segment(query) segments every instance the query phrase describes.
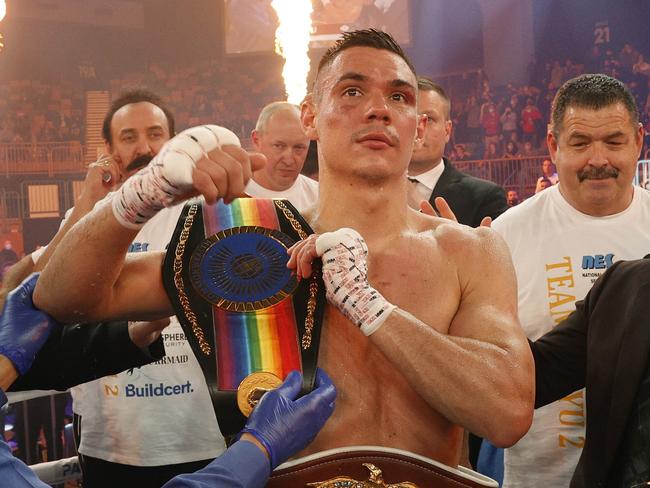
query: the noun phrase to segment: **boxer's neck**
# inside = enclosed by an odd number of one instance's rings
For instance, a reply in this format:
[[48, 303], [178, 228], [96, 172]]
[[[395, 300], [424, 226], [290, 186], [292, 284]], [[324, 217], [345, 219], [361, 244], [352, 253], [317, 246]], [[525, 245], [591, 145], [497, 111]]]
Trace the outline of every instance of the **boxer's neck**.
[[409, 210], [407, 202], [407, 177], [388, 179], [379, 185], [358, 180], [340, 182], [333, 179], [321, 179], [319, 187], [319, 198], [316, 210], [311, 220], [317, 233], [335, 230], [342, 227], [350, 227], [361, 233], [367, 241], [382, 238], [402, 232], [406, 227]]

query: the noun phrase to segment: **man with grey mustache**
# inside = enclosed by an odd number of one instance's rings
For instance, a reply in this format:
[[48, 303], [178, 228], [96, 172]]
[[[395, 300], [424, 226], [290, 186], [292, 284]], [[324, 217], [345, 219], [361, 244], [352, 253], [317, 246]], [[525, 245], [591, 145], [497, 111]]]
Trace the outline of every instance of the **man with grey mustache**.
[[[575, 301], [583, 299], [597, 278], [616, 261], [642, 258], [647, 252], [650, 239], [650, 193], [632, 184], [643, 143], [643, 132], [634, 98], [626, 86], [618, 80], [602, 74], [587, 74], [567, 81], [559, 90], [553, 102], [547, 141], [551, 157], [558, 170], [559, 183], [512, 208], [495, 220], [492, 227], [505, 238], [511, 252], [517, 276], [520, 321], [529, 339], [535, 340], [551, 330], [575, 309]], [[504, 456], [504, 487], [568, 486], [585, 443], [586, 412], [584, 390], [579, 390], [558, 401], [537, 409], [531, 429], [515, 446], [506, 450]]]

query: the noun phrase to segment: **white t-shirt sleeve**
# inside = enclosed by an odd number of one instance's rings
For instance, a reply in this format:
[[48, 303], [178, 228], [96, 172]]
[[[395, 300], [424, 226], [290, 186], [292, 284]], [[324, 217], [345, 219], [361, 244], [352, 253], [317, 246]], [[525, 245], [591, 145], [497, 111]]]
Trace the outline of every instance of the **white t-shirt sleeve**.
[[39, 261], [39, 260], [47, 248], [47, 246], [43, 246], [33, 251], [30, 255], [34, 265], [35, 264]]

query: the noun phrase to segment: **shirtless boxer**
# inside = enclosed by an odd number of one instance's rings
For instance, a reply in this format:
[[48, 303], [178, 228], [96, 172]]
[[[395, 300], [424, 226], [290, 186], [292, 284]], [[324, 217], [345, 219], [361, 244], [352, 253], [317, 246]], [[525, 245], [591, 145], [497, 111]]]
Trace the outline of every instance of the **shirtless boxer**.
[[[488, 228], [472, 229], [416, 212], [408, 207], [406, 173], [415, 140], [422, 136], [425, 120], [417, 114], [417, 85], [414, 70], [397, 44], [387, 35], [373, 30], [348, 33], [321, 61], [313, 93], [302, 106], [302, 121], [309, 136], [319, 142], [321, 194], [316, 209], [306, 218], [321, 238], [312, 237], [294, 247], [290, 263], [300, 276], [308, 276], [314, 255], [323, 253], [324, 273], [329, 303], [321, 338], [319, 364], [329, 372], [339, 392], [336, 411], [307, 452], [349, 445], [370, 444], [402, 448], [455, 466], [459, 461], [463, 427], [501, 446], [513, 445], [527, 430], [532, 419], [534, 369], [529, 348], [517, 320], [515, 277], [505, 243]], [[59, 319], [77, 321], [112, 317], [151, 318], [169, 315], [172, 309], [161, 282], [162, 253], [143, 253], [125, 260], [126, 250], [142, 221], [168, 203], [203, 193], [208, 203], [240, 195], [258, 159], [221, 141], [221, 146], [181, 171], [166, 165], [169, 149], [120, 192], [112, 204], [98, 208], [70, 231], [41, 277], [35, 296], [36, 304]], [[339, 260], [352, 257], [356, 266], [340, 265]], [[194, 138], [204, 138], [201, 128], [194, 128]]]

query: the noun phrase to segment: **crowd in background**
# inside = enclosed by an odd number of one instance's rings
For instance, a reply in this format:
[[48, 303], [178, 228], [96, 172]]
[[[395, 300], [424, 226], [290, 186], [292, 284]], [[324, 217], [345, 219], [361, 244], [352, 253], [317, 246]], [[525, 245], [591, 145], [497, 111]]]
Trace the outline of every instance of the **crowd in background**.
[[34, 143], [51, 142], [82, 141], [84, 137], [84, 102], [85, 94], [66, 81], [51, 83], [32, 80], [18, 80], [0, 85], [0, 143]]
[[[48, 160], [48, 148], [34, 143], [66, 143], [72, 146], [61, 154], [82, 162], [82, 146], [85, 141], [85, 99], [88, 88], [108, 90], [112, 99], [128, 88], [145, 86], [160, 94], [175, 112], [177, 131], [205, 123], [217, 123], [233, 130], [247, 146], [260, 107], [285, 97], [280, 60], [274, 57], [232, 57], [184, 66], [150, 64], [141, 70], [123, 73], [109, 80], [87, 79], [75, 82], [61, 78], [56, 81], [17, 80], [0, 84], [0, 144], [15, 149], [0, 151], [0, 158]], [[509, 200], [514, 204], [540, 190], [538, 177], [543, 177], [541, 159], [547, 157], [546, 134], [552, 100], [557, 90], [566, 80], [587, 72], [602, 72], [623, 80], [634, 94], [646, 132], [646, 142], [642, 158], [650, 158], [650, 64], [638, 47], [626, 42], [621, 48], [594, 46], [581, 60], [559, 59], [532, 62], [528, 70], [531, 83], [494, 86], [480, 68], [436, 79], [450, 93], [453, 127], [450, 142], [446, 147], [446, 156], [461, 165], [461, 169], [475, 176], [493, 181], [517, 196]]]
[[[239, 69], [233, 69], [233, 63], [220, 64], [216, 61], [183, 67], [168, 67], [152, 64], [142, 71], [124, 74], [109, 81], [107, 86], [113, 99], [128, 87], [145, 86], [162, 95], [175, 112], [178, 130], [201, 124], [218, 122], [240, 134], [248, 134], [253, 127], [260, 107], [270, 102], [284, 97], [283, 86], [279, 71], [275, 74], [274, 67], [278, 63], [256, 63], [266, 77], [254, 78], [249, 74], [253, 71], [246, 62], [238, 63]], [[0, 85], [0, 143], [35, 143], [77, 141], [83, 144], [85, 137], [85, 87], [65, 80], [50, 82], [30, 80], [17, 80]]]
[[[650, 63], [636, 47], [627, 43], [619, 50], [596, 46], [580, 61], [555, 59], [531, 64], [529, 70], [531, 84], [494, 86], [480, 70], [444, 78], [439, 80], [451, 94], [454, 129], [447, 153], [451, 160], [488, 160], [546, 155], [545, 137], [551, 102], [557, 89], [565, 81], [586, 72], [602, 72], [623, 80], [635, 95], [644, 125], [650, 133]], [[285, 96], [279, 66], [276, 60], [231, 59], [224, 62], [206, 62], [183, 67], [175, 67], [152, 64], [141, 71], [123, 74], [110, 80], [107, 87], [114, 98], [127, 87], [147, 86], [164, 97], [175, 112], [179, 130], [203, 123], [216, 121], [246, 138], [254, 126], [259, 107]], [[84, 117], [85, 92], [83, 87], [62, 79], [55, 82], [16, 80], [0, 86], [0, 143], [31, 143], [77, 141], [83, 144], [85, 136]], [[265, 73], [261, 76], [252, 77], [251, 72]]]
[[[231, 129], [243, 138], [247, 138], [254, 127], [260, 108], [273, 101], [285, 98], [284, 87], [280, 74], [279, 64], [273, 60], [270, 62], [258, 61], [253, 64], [250, 60], [236, 63], [231, 61], [225, 63], [213, 62], [177, 68], [164, 67], [158, 64], [151, 64], [145, 71], [127, 74], [121, 78], [111, 80], [110, 86], [111, 96], [116, 97], [125, 87], [146, 86], [163, 97], [175, 113], [177, 131], [205, 123], [217, 123]], [[263, 76], [252, 77], [253, 72], [263, 73]]]
[[[557, 59], [533, 64], [529, 67], [531, 84], [523, 85], [510, 84], [494, 87], [487, 78], [478, 76], [476, 88], [468, 91], [465, 97], [455, 96], [452, 101], [452, 116], [455, 130], [448, 150], [451, 160], [463, 160], [496, 159], [533, 156], [547, 153], [545, 141], [546, 128], [549, 118], [551, 102], [558, 88], [569, 79], [588, 72], [601, 72], [620, 79], [628, 85], [635, 96], [646, 132], [650, 132], [650, 63], [645, 61], [646, 56], [627, 42], [618, 53], [612, 48], [605, 49], [595, 46], [581, 63], [570, 59], [561, 60]], [[650, 144], [650, 137], [646, 135], [646, 155]]]

